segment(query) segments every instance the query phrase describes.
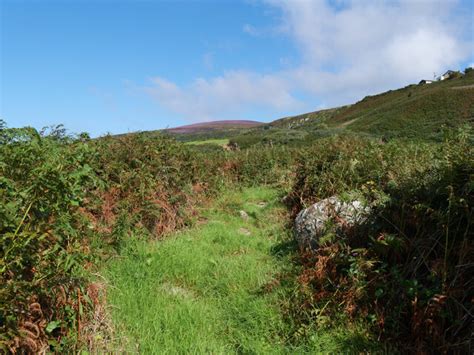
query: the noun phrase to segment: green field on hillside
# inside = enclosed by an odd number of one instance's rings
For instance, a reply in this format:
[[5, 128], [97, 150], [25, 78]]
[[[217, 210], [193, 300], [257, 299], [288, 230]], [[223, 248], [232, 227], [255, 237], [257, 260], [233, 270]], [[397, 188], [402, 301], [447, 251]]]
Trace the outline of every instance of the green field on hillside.
[[211, 139], [203, 140], [189, 141], [184, 144], [193, 145], [207, 145], [205, 144], [213, 145], [224, 146], [228, 144], [229, 142], [229, 140], [224, 138], [225, 139]]

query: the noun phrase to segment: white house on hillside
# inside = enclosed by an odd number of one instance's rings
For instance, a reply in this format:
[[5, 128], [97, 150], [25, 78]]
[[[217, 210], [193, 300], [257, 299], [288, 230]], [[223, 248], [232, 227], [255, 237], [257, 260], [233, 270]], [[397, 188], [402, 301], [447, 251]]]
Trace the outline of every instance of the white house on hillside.
[[449, 70], [438, 78], [440, 79], [438, 80], [444, 80], [449, 79], [455, 75], [456, 73], [455, 71]]

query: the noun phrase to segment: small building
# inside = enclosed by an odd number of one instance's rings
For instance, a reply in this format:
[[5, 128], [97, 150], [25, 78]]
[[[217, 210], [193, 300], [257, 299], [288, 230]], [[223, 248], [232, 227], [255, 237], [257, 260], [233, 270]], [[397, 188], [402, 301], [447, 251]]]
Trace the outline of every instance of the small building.
[[429, 84], [433, 83], [433, 80], [426, 80], [424, 79], [420, 81], [419, 84], [420, 85]]
[[438, 80], [444, 80], [449, 79], [456, 76], [457, 74], [457, 72], [450, 70], [449, 70], [438, 78], [440, 79]]

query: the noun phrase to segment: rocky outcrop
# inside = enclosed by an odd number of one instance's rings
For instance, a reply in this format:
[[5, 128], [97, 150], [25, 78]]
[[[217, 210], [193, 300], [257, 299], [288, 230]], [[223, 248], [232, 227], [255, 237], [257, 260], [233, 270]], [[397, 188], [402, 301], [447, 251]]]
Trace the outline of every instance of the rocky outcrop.
[[297, 216], [295, 222], [295, 238], [300, 248], [310, 248], [314, 249], [318, 247], [320, 238], [331, 232], [338, 234], [346, 232], [350, 229], [367, 221], [367, 219], [371, 211], [369, 207], [364, 203], [357, 199], [348, 202], [342, 201], [339, 197], [335, 196], [322, 200], [303, 210]]

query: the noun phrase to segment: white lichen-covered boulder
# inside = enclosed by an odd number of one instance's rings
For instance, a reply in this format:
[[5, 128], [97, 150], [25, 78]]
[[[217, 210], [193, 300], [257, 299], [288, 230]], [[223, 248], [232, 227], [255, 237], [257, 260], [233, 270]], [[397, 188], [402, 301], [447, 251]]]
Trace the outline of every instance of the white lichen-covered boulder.
[[354, 199], [349, 201], [344, 201], [334, 195], [332, 197], [322, 200], [303, 210], [297, 216], [295, 222], [295, 238], [300, 248], [310, 248], [314, 249], [318, 247], [320, 238], [331, 232], [341, 233], [366, 222], [371, 210], [365, 203], [358, 199]]

